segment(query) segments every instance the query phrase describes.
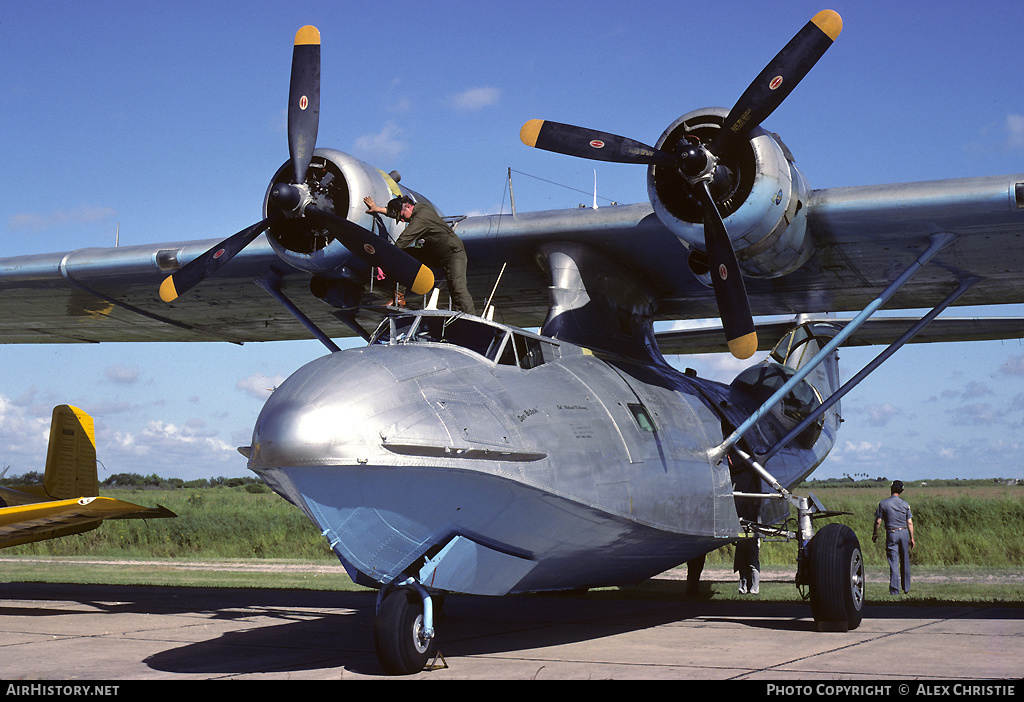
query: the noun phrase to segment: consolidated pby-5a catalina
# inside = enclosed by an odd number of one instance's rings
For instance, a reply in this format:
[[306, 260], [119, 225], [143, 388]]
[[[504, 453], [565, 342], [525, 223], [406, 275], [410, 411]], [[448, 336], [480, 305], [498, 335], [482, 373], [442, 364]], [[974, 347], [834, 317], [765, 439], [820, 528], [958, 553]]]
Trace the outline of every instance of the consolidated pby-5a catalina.
[[[863, 559], [855, 532], [836, 522], [814, 531], [812, 517], [829, 514], [817, 500], [790, 492], [824, 460], [837, 439], [840, 397], [907, 341], [1024, 337], [1022, 320], [934, 320], [950, 304], [999, 304], [1024, 302], [1024, 174], [930, 182], [811, 190], [780, 138], [760, 126], [838, 37], [843, 24], [836, 12], [816, 14], [750, 84], [731, 110], [705, 107], [679, 117], [652, 146], [620, 136], [544, 120], [527, 120], [519, 136], [528, 146], [578, 157], [647, 166], [648, 204], [451, 219], [470, 256], [469, 290], [487, 303], [480, 317], [426, 305], [420, 310], [386, 308], [398, 284], [424, 296], [435, 290], [434, 270], [392, 243], [406, 225], [366, 211], [363, 198], [428, 200], [390, 175], [339, 151], [315, 146], [319, 120], [320, 33], [308, 25], [295, 34], [288, 112], [289, 159], [275, 174], [264, 198], [265, 219], [222, 241], [192, 241], [0, 259], [0, 341], [27, 342], [320, 339], [331, 352], [303, 367], [275, 389], [259, 416], [247, 454], [250, 468], [315, 522], [355, 582], [379, 588], [375, 641], [380, 662], [390, 673], [421, 671], [436, 650], [435, 597], [445, 591], [491, 595], [636, 583], [751, 534], [777, 534], [797, 541], [797, 583], [808, 590], [813, 616], [822, 629], [852, 629], [862, 621], [865, 589]], [[715, 352], [727, 346], [739, 359], [772, 348], [771, 354], [724, 385], [672, 367], [662, 354]], [[847, 383], [840, 382], [836, 349], [843, 344], [887, 344], [877, 359]], [[722, 329], [654, 333], [654, 321], [721, 317]], [[799, 315], [793, 323], [756, 325], [757, 316], [827, 313], [861, 309], [847, 322]], [[881, 306], [931, 309], [918, 320], [876, 320], [870, 317]], [[340, 350], [332, 338], [356, 334], [367, 340], [365, 347]], [[253, 281], [269, 294], [248, 296]]]

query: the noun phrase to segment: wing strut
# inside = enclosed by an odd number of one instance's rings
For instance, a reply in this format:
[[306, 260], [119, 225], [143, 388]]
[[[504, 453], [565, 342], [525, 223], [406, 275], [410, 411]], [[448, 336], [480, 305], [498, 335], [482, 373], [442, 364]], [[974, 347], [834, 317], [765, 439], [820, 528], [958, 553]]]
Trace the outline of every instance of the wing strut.
[[782, 439], [760, 457], [761, 461], [766, 462], [809, 426], [893, 354], [914, 337], [937, 316], [975, 284], [981, 280], [978, 276], [962, 279], [957, 289], [952, 292], [940, 303], [908, 329], [905, 333], [893, 342], [854, 376], [833, 393]]
[[875, 312], [886, 302], [943, 248], [956, 239], [956, 235], [946, 232], [931, 234], [929, 247], [874, 300], [821, 349], [812, 361], [803, 366], [728, 437], [718, 446], [709, 451], [709, 457], [714, 464], [721, 462], [729, 451], [758, 421], [790, 392], [803, 379], [833, 352]]
[[253, 281], [274, 298], [326, 347], [329, 351], [334, 352], [340, 351], [339, 347], [306, 315], [285, 295], [281, 289], [279, 281], [270, 277], [257, 279]]

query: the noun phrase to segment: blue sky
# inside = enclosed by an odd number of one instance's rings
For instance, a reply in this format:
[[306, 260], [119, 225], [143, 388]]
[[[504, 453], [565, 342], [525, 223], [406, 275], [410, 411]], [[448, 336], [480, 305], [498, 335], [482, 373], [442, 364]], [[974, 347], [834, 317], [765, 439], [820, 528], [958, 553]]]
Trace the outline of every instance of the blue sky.
[[[782, 136], [813, 188], [1024, 172], [1024, 79], [1019, 71], [1024, 2], [996, 0], [970, 7], [950, 2], [630, 2], [304, 2], [38, 2], [0, 5], [0, 123], [5, 176], [0, 208], [2, 256], [112, 245], [118, 228], [122, 245], [229, 235], [258, 219], [267, 181], [287, 157], [285, 113], [292, 39], [300, 25], [318, 25], [324, 39], [320, 144], [347, 151], [386, 171], [398, 168], [408, 186], [426, 195], [448, 215], [508, 211], [507, 169], [512, 168], [519, 211], [572, 207], [589, 200], [596, 170], [599, 199], [628, 203], [646, 200], [645, 172], [640, 167], [586, 162], [526, 148], [517, 137], [523, 121], [543, 118], [589, 126], [653, 143], [674, 118], [699, 106], [730, 106], [754, 76], [815, 12], [829, 6], [844, 16], [844, 32], [822, 61], [764, 125]], [[248, 474], [236, 446], [245, 445], [268, 388], [325, 351], [316, 341], [266, 344], [107, 344], [96, 346], [0, 346], [0, 464], [15, 474], [42, 468], [50, 408], [66, 401], [95, 416], [101, 476], [132, 471], [185, 478]], [[833, 455], [815, 476], [868, 475], [908, 478], [1024, 476], [1024, 345], [1011, 341], [906, 347], [843, 401], [845, 423]], [[739, 369], [727, 357], [709, 356], [679, 361], [725, 381]], [[849, 377], [880, 350], [844, 350], [843, 365]], [[1023, 314], [1019, 306], [994, 310], [994, 314]]]

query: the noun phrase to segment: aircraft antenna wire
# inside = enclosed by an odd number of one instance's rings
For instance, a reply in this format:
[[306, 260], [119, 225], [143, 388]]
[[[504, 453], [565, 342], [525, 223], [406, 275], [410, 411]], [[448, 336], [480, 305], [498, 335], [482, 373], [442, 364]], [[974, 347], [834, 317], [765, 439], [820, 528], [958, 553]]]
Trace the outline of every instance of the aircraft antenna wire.
[[[591, 191], [584, 190], [560, 183], [520, 171], [509, 169], [511, 175], [512, 172], [547, 183], [552, 185], [570, 190], [575, 192], [584, 194], [590, 197], [594, 197], [595, 193]], [[617, 203], [617, 201], [603, 196], [597, 196], [597, 199], [603, 200], [613, 205]]]

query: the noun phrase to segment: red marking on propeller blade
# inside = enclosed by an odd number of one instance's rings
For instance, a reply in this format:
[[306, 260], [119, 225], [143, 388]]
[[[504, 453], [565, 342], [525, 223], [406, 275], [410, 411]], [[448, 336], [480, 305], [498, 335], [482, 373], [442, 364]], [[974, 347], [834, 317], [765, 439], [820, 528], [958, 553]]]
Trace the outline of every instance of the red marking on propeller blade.
[[375, 248], [370, 244], [364, 244], [363, 248], [366, 253], [370, 255], [374, 255], [375, 253]]
[[721, 280], [726, 280], [728, 276], [728, 270], [725, 264], [721, 264], [719, 268], [719, 275]]
[[605, 144], [606, 143], [600, 140], [593, 140], [590, 142], [590, 146], [596, 149], [604, 148]]
[[781, 86], [783, 82], [783, 77], [780, 75], [772, 79], [768, 87], [772, 90], [774, 90]]
[[222, 248], [218, 250], [218, 251], [214, 253], [213, 257], [214, 259], [218, 259], [225, 254], [225, 250], [226, 249]]
[[301, 110], [306, 110], [308, 106], [308, 100], [307, 96], [303, 95], [299, 101], [299, 106]]

